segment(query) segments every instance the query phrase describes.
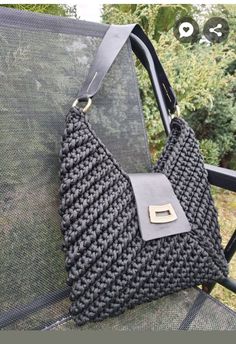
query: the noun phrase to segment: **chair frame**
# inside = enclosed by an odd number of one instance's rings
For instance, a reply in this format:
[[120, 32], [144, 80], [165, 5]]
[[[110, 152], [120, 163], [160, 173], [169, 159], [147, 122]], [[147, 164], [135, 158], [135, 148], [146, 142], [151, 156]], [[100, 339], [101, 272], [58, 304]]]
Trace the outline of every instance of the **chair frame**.
[[[17, 321], [27, 317], [34, 313], [69, 297], [70, 291], [70, 287], [65, 287], [65, 288], [42, 295], [36, 298], [30, 303], [7, 310], [2, 316], [0, 320], [0, 328], [8, 326]], [[149, 68], [149, 75], [151, 79], [156, 99], [159, 106], [164, 127], [167, 135], [170, 133], [170, 124], [171, 118], [166, 107], [164, 97], [162, 96], [160, 84], [158, 78], [158, 73], [156, 73], [154, 64], [147, 48], [141, 44], [135, 35], [131, 34], [130, 40], [132, 45], [136, 44], [136, 46], [145, 57]], [[213, 166], [207, 165], [206, 166], [211, 184], [219, 186], [229, 190], [236, 191], [236, 173], [232, 171]], [[2, 8], [2, 11], [6, 11], [5, 21], [5, 25], [13, 19], [16, 24], [19, 12], [23, 20], [25, 16], [23, 11], [18, 11], [15, 10]], [[229, 262], [236, 250], [236, 232], [230, 240], [225, 250], [226, 259], [227, 258]], [[236, 291], [236, 283], [228, 278], [223, 281], [217, 281], [221, 284], [224, 283], [228, 289]], [[63, 33], [68, 31], [76, 33], [76, 27], [75, 22], [68, 22], [68, 26], [65, 25]], [[42, 26], [42, 20], [35, 20], [34, 24], [36, 28]], [[51, 22], [52, 17], [46, 16], [46, 25]], [[9, 17], [8, 12], [11, 11], [13, 12]], [[210, 293], [210, 288], [215, 286], [208, 286]], [[55, 23], [55, 32], [57, 27]], [[32, 14], [29, 16], [33, 16], [36, 14]], [[68, 19], [64, 19], [67, 23]]]

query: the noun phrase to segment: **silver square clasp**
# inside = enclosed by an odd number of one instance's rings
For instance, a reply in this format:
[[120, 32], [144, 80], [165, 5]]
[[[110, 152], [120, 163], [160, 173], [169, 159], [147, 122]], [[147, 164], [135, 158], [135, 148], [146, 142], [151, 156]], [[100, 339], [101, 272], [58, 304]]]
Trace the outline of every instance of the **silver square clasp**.
[[173, 207], [170, 203], [166, 203], [168, 204], [160, 205], [150, 205], [149, 208], [149, 212], [150, 222], [153, 223], [166, 223], [171, 222], [177, 219], [177, 216]]

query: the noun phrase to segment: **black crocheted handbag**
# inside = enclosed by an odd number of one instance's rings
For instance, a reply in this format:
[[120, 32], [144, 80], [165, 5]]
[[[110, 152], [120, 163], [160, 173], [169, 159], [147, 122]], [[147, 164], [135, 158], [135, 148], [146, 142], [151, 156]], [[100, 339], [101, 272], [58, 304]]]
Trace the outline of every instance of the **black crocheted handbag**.
[[[66, 127], [63, 137], [60, 155], [61, 199], [62, 232], [64, 236], [63, 246], [66, 256], [66, 268], [68, 272], [68, 284], [71, 288], [70, 298], [72, 302], [70, 313], [79, 326], [87, 322], [101, 320], [107, 317], [117, 315], [138, 304], [158, 298], [176, 291], [227, 277], [227, 263], [222, 249], [216, 210], [214, 206], [202, 157], [193, 131], [183, 119], [174, 117], [170, 122], [171, 133], [159, 159], [153, 167], [153, 173], [145, 174], [145, 178], [136, 179], [127, 174], [96, 135], [89, 122], [86, 114], [92, 98], [100, 87], [101, 82], [122, 46], [130, 35], [132, 39], [132, 48], [148, 70], [159, 77], [151, 80], [157, 87], [159, 106], [172, 111], [176, 106], [175, 96], [161, 65], [150, 42], [138, 25], [129, 25], [125, 26], [110, 26], [98, 50], [87, 79], [78, 97], [66, 117]], [[146, 46], [151, 54], [148, 61], [137, 48], [138, 44]], [[79, 102], [85, 100], [89, 102], [83, 110], [79, 106]], [[143, 205], [143, 199], [149, 201], [149, 208]], [[146, 189], [153, 191], [145, 194]], [[158, 199], [157, 205], [152, 203]]]

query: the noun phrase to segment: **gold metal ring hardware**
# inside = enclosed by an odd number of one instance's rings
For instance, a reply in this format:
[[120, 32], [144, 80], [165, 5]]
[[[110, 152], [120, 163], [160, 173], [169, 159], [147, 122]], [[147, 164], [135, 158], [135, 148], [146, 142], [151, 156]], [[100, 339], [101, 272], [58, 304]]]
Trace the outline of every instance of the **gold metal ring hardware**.
[[[88, 111], [92, 103], [92, 99], [90, 98], [88, 98], [87, 103], [83, 109], [82, 107], [82, 111], [85, 113]], [[79, 99], [77, 99], [73, 102], [72, 107], [76, 107], [79, 102], [80, 102]]]
[[175, 112], [177, 117], [180, 117], [180, 109], [179, 105], [176, 105], [176, 112]]

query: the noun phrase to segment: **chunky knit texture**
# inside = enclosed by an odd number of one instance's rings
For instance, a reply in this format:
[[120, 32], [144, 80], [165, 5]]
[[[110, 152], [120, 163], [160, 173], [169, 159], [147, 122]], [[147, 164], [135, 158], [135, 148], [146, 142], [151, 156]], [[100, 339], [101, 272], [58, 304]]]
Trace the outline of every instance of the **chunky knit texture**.
[[62, 218], [61, 228], [64, 236], [63, 248], [66, 255], [66, 268], [68, 272], [68, 283], [71, 287], [70, 298], [72, 302], [70, 313], [79, 326], [87, 322], [101, 320], [110, 316], [117, 315], [138, 304], [155, 299], [179, 290], [222, 278], [227, 275], [227, 264], [222, 249], [216, 210], [213, 203], [208, 182], [207, 175], [194, 133], [184, 120], [175, 118], [171, 123], [171, 133], [160, 158], [153, 168], [153, 172], [162, 172], [170, 181], [174, 191], [184, 210], [191, 225], [192, 231], [146, 242], [142, 240], [139, 229], [137, 213], [133, 192], [128, 176], [122, 169], [91, 128], [86, 116], [78, 108], [71, 108], [66, 119], [66, 127], [63, 137], [60, 155], [61, 165], [60, 175], [61, 179], [61, 204], [60, 211]]

